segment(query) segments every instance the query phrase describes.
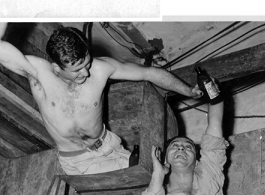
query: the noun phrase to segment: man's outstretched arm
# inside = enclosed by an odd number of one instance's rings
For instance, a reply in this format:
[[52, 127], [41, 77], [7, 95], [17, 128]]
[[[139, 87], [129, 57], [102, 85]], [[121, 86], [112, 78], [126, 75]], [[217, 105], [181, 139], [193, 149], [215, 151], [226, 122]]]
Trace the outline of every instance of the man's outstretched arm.
[[219, 103], [214, 105], [209, 104], [208, 111], [208, 126], [205, 133], [213, 136], [222, 138], [223, 136], [222, 126], [223, 116], [224, 103], [223, 101]]
[[25, 76], [28, 74], [29, 74], [36, 77], [36, 73], [37, 74], [35, 69], [23, 54], [15, 47], [11, 44], [7, 42], [2, 40], [2, 38], [5, 32], [7, 25], [6, 23], [0, 23], [0, 39], [1, 37], [0, 44], [0, 63], [8, 69], [20, 75]]
[[113, 72], [110, 77], [112, 79], [128, 80], [135, 81], [148, 81], [166, 90], [172, 91], [190, 97], [197, 98], [201, 97], [202, 93], [199, 89], [198, 87], [193, 87], [189, 86], [174, 75], [171, 73], [161, 68], [153, 67], [148, 67], [133, 63], [122, 63], [114, 59], [110, 58], [105, 58], [104, 60], [113, 67]]

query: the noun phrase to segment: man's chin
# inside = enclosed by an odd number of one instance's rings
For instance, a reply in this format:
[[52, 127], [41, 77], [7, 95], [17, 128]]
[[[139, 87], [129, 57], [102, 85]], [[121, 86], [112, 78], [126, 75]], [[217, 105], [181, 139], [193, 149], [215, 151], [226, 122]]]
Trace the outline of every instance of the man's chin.
[[174, 159], [172, 163], [174, 166], [181, 167], [185, 167], [189, 165], [189, 163], [190, 165], [189, 160], [185, 159]]

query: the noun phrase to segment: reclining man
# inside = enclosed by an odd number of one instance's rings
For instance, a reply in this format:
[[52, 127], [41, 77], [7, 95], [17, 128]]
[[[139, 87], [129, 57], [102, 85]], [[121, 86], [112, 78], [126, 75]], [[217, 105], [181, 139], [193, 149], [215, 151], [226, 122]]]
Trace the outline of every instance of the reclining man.
[[[152, 148], [153, 173], [149, 186], [141, 195], [219, 195], [223, 195], [222, 189], [224, 182], [223, 167], [226, 161], [225, 149], [227, 148], [228, 142], [223, 138], [222, 133], [223, 102], [223, 101], [215, 105], [209, 105], [208, 122], [208, 126], [205, 133], [202, 138], [200, 152], [201, 156], [200, 161], [196, 161], [196, 152], [194, 142], [190, 139], [186, 137], [175, 137], [170, 141], [166, 151], [165, 164], [162, 166], [160, 162], [160, 152], [154, 145]], [[169, 174], [168, 183], [164, 182], [165, 175]]]
[[[199, 98], [203, 93], [196, 87], [190, 87], [168, 72], [162, 69], [153, 67], [146, 67], [132, 63], [123, 63], [108, 57], [92, 58], [89, 53], [88, 41], [82, 32], [75, 28], [65, 27], [54, 31], [47, 43], [46, 50], [53, 63], [41, 58], [35, 56], [23, 55], [19, 50], [9, 43], [4, 41], [0, 41], [0, 63], [7, 68], [12, 71], [27, 78], [29, 81], [32, 93], [38, 105], [45, 127], [57, 145], [59, 152], [58, 158], [61, 165], [66, 174], [71, 175], [91, 174], [112, 171], [128, 167], [130, 152], [124, 149], [118, 136], [104, 128], [102, 116], [102, 104], [104, 96], [104, 88], [108, 79], [112, 79], [136, 81], [149, 81], [160, 87], [194, 98]], [[0, 39], [4, 35], [7, 24], [0, 23]]]

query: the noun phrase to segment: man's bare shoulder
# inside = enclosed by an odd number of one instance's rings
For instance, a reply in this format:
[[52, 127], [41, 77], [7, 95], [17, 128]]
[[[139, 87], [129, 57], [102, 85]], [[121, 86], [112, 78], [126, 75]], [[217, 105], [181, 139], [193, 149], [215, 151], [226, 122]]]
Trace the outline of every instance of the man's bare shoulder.
[[92, 67], [93, 68], [97, 69], [96, 70], [102, 71], [106, 70], [104, 71], [112, 71], [113, 68], [111, 64], [113, 59], [114, 58], [106, 57], [96, 57], [98, 58], [93, 58]]
[[122, 64], [121, 62], [111, 57], [98, 57], [100, 58], [96, 58], [97, 65], [98, 64], [99, 64], [103, 66], [111, 71], [113, 71]]
[[122, 62], [114, 58], [110, 57], [100, 57], [96, 59], [100, 60], [102, 63], [107, 63], [111, 65], [111, 64], [115, 63], [113, 64], [120, 63]]
[[31, 71], [27, 73], [26, 77], [31, 78], [31, 79], [34, 78], [41, 82], [41, 83], [45, 81], [49, 75], [53, 75], [53, 72], [51, 64], [49, 61], [40, 57], [35, 56], [31, 55], [25, 55], [25, 56], [31, 65], [32, 66]]
[[95, 59], [97, 63], [103, 63], [103, 64], [107, 63], [108, 64], [112, 62], [113, 60], [114, 62], [114, 59], [110, 57], [96, 57], [98, 58], [93, 58]]
[[35, 69], [40, 69], [44, 70], [42, 69], [47, 69], [51, 70], [51, 63], [47, 60], [43, 58], [31, 55], [27, 55], [25, 56]]
[[99, 78], [100, 80], [105, 79], [107, 80], [112, 75], [114, 71], [114, 67], [110, 64], [109, 59], [111, 58], [107, 57], [98, 57], [93, 59], [92, 65], [90, 71], [92, 76], [96, 77], [94, 78]]

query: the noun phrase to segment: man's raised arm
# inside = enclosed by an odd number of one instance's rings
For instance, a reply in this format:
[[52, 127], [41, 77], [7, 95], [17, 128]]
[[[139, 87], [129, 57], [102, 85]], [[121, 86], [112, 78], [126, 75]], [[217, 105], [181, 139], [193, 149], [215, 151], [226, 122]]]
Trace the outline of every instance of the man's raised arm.
[[7, 42], [2, 40], [2, 38], [5, 32], [7, 25], [6, 23], [0, 23], [0, 39], [1, 37], [0, 44], [0, 64], [7, 68], [8, 69], [20, 75], [25, 76], [28, 74], [34, 76], [36, 75], [36, 71], [35, 69], [23, 54], [15, 47], [11, 44]]
[[208, 126], [205, 133], [213, 136], [222, 138], [223, 136], [222, 126], [223, 116], [224, 103], [223, 101], [219, 103], [214, 105], [209, 104], [208, 111]]
[[174, 75], [171, 73], [161, 68], [152, 67], [148, 67], [140, 65], [133, 63], [122, 63], [114, 59], [110, 58], [105, 58], [104, 60], [108, 63], [112, 65], [114, 70], [113, 73], [110, 78], [115, 79], [122, 79], [126, 80], [139, 81], [143, 80], [151, 82], [156, 85], [166, 90], [172, 91], [189, 97], [198, 98], [202, 96], [202, 92], [200, 91], [198, 87], [191, 87], [187, 85], [187, 84], [183, 82]]

